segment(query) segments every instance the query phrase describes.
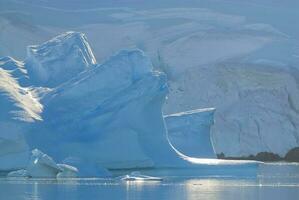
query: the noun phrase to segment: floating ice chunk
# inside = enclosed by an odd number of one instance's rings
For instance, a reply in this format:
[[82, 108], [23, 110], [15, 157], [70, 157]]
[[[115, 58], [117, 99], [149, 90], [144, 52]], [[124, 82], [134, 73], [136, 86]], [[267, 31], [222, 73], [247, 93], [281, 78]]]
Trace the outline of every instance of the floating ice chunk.
[[78, 171], [79, 170], [75, 167], [69, 165], [63, 164], [57, 164], [57, 165], [62, 171], [57, 173], [56, 177], [57, 179], [62, 178], [72, 178], [77, 177]]
[[78, 168], [69, 165], [63, 164], [56, 164], [54, 160], [50, 157], [39, 150], [38, 149], [34, 149], [31, 156], [27, 169], [23, 169], [15, 171], [8, 173], [7, 177], [23, 177], [44, 178], [58, 178], [56, 179], [65, 178], [72, 178], [77, 177], [78, 172]]
[[7, 177], [12, 178], [18, 178], [20, 177], [24, 178], [29, 177], [27, 170], [23, 169], [18, 170], [14, 171], [8, 173], [7, 176]]
[[126, 175], [119, 177], [120, 180], [125, 181], [162, 181], [163, 179], [159, 177], [155, 177], [151, 176], [143, 175], [138, 171], [135, 171], [130, 174], [131, 175]]
[[29, 163], [27, 167], [28, 175], [31, 177], [56, 177], [56, 176], [58, 173], [63, 171], [55, 162], [53, 159], [39, 150], [38, 149], [34, 149], [32, 152], [32, 155], [30, 159]]
[[26, 170], [18, 170], [20, 171], [11, 172], [9, 176], [18, 176], [23, 174], [29, 177], [38, 178], [70, 178], [77, 177], [78, 172], [78, 168], [65, 164], [56, 164], [56, 162], [49, 156], [37, 149], [34, 149], [33, 151]]

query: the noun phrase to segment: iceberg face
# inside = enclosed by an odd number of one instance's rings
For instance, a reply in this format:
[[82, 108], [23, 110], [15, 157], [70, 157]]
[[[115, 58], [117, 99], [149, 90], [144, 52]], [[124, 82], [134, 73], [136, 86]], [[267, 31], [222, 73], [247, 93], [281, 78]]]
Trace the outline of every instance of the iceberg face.
[[8, 57], [0, 58], [0, 104], [1, 108], [0, 117], [0, 126], [1, 130], [0, 137], [0, 170], [17, 169], [24, 167], [28, 161], [29, 151], [29, 147], [24, 135], [24, 133], [28, 124], [41, 120], [40, 114], [42, 111], [43, 107], [38, 100], [34, 91], [29, 88], [20, 86], [22, 84], [26, 84], [28, 80], [26, 71], [22, 63], [13, 59]]
[[[44, 121], [40, 123], [25, 135], [30, 145], [39, 148], [55, 157], [56, 159], [61, 160], [68, 156], [80, 157], [88, 160], [92, 160], [101, 166], [112, 169], [119, 168], [128, 168], [149, 167], [163, 163], [160, 155], [164, 153], [169, 160], [177, 156], [169, 146], [165, 134], [165, 129], [161, 109], [167, 93], [166, 78], [164, 74], [154, 71], [150, 61], [140, 50], [124, 50], [112, 57], [101, 65], [96, 65], [91, 69], [78, 75], [77, 77], [51, 91], [41, 100], [45, 106], [43, 114]], [[57, 134], [53, 139], [53, 132]], [[38, 134], [40, 130], [44, 134]], [[56, 149], [51, 148], [55, 144]], [[152, 146], [156, 147], [154, 150]]]
[[78, 169], [77, 176], [80, 177], [110, 177], [112, 176], [110, 172], [105, 168], [102, 167], [98, 165], [94, 162], [86, 160], [81, 159], [83, 158], [73, 157], [69, 157], [62, 161], [64, 162], [61, 163], [68, 165], [68, 166], [70, 165], [75, 167]]
[[36, 120], [41, 120], [40, 114], [42, 111], [43, 107], [38, 100], [34, 91], [26, 87], [22, 87], [18, 81], [19, 76], [15, 77], [13, 75], [15, 71], [20, 69], [18, 67], [14, 70], [9, 70], [11, 69], [6, 70], [7, 66], [7, 62], [0, 62], [0, 102], [1, 104], [0, 123], [4, 121], [10, 121], [10, 119], [14, 120], [18, 120], [28, 122], [32, 122]]
[[[26, 167], [29, 157], [29, 151], [28, 146], [25, 146], [25, 147], [19, 150], [13, 151], [1, 150], [0, 163], [0, 171], [7, 171], [19, 169], [23, 169]], [[4, 148], [9, 144], [11, 148], [12, 149], [17, 148], [19, 147], [16, 141], [4, 141], [1, 138], [1, 146], [3, 145]], [[22, 141], [23, 144], [21, 145], [24, 145], [24, 142]]]
[[212, 145], [210, 133], [210, 129], [214, 122], [214, 115], [215, 109], [210, 108], [208, 109], [201, 109], [178, 113], [164, 116], [165, 121], [167, 128], [169, 141], [178, 151], [187, 156], [201, 158], [217, 158]]
[[27, 49], [27, 53], [26, 64], [28, 68], [33, 83], [40, 86], [54, 87], [70, 79], [79, 73], [94, 65], [96, 61], [94, 56], [84, 34], [75, 32], [68, 32], [58, 36], [40, 45], [34, 46], [29, 46]]

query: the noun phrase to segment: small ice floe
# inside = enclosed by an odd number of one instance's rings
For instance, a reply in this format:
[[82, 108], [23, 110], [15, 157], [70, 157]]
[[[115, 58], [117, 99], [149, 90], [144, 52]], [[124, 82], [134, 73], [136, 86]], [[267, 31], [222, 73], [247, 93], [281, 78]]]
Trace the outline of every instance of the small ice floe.
[[79, 170], [75, 167], [65, 164], [57, 164], [57, 166], [63, 171], [58, 172], [56, 176], [57, 179], [66, 178], [73, 178], [77, 177], [78, 171]]
[[29, 177], [27, 170], [23, 169], [21, 169], [19, 170], [13, 171], [8, 173], [7, 176], [9, 178], [24, 178]]
[[133, 171], [135, 172], [130, 173], [132, 174], [126, 175], [119, 177], [118, 178], [123, 181], [162, 181], [163, 179], [159, 177], [155, 177], [144, 175], [143, 175], [138, 171]]
[[37, 149], [32, 150], [32, 154], [26, 169], [23, 169], [11, 172], [6, 176], [10, 178], [14, 177], [21, 178], [19, 177], [28, 178], [72, 178], [77, 177], [78, 172], [77, 168], [69, 165], [63, 164], [56, 164], [56, 163], [51, 157]]

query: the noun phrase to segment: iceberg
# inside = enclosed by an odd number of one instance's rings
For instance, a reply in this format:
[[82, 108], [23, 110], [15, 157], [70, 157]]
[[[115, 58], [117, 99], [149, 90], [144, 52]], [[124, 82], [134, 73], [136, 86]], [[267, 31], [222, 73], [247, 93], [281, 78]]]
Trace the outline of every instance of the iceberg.
[[26, 169], [22, 169], [10, 172], [7, 175], [7, 177], [14, 178], [22, 177], [25, 178], [58, 178], [56, 179], [63, 178], [72, 178], [77, 177], [78, 171], [78, 169], [72, 166], [64, 164], [56, 164], [56, 162], [50, 157], [39, 150], [38, 149], [34, 149], [31, 153], [31, 157], [27, 165]]
[[168, 137], [171, 144], [181, 153], [191, 157], [204, 158], [216, 158], [216, 154], [213, 148], [210, 133], [210, 129], [214, 122], [214, 116], [215, 108], [208, 108], [206, 109], [200, 109], [167, 115], [164, 116], [165, 122], [167, 127]]
[[27, 167], [27, 172], [30, 177], [56, 177], [57, 174], [63, 170], [55, 163], [55, 162], [52, 158], [42, 152], [37, 149], [32, 150], [32, 154], [29, 163]]
[[[16, 137], [11, 140], [16, 143], [18, 137], [23, 145], [18, 152], [27, 152], [32, 149], [41, 149], [32, 151], [32, 156], [26, 169], [29, 176], [34, 177], [51, 177], [62, 178], [79, 174], [82, 167], [82, 176], [110, 175], [106, 169], [114, 171], [128, 169], [164, 169], [171, 168], [191, 174], [200, 174], [208, 172], [215, 175], [228, 173], [233, 174], [239, 170], [241, 174], [256, 174], [259, 162], [248, 162], [226, 161], [214, 159], [204, 159], [213, 157], [213, 148], [210, 141], [209, 129], [213, 121], [214, 110], [206, 110], [206, 112], [193, 111], [170, 116], [166, 116], [166, 125], [163, 117], [162, 110], [168, 91], [167, 78], [164, 73], [155, 71], [150, 59], [141, 50], [135, 49], [120, 51], [101, 64], [97, 63], [84, 35], [80, 33], [68, 32], [38, 46], [28, 47], [29, 51], [27, 58], [22, 64], [27, 69], [30, 82], [29, 86], [20, 84], [14, 74], [7, 70], [0, 68], [0, 88], [1, 96], [0, 101], [9, 106], [3, 107], [5, 112], [0, 122], [7, 124], [11, 121], [12, 125], [0, 134], [3, 139], [15, 131]], [[167, 126], [169, 126], [169, 132], [172, 137], [176, 129], [175, 125], [176, 121], [181, 125], [179, 129], [192, 138], [193, 130], [198, 133], [195, 137], [200, 142], [195, 152], [190, 152], [186, 149], [178, 149], [185, 145], [182, 140], [176, 143], [167, 137]], [[184, 128], [188, 123], [192, 123], [190, 129]], [[2, 152], [4, 156], [8, 155], [8, 150]], [[13, 169], [24, 169], [16, 165]], [[183, 155], [184, 151], [191, 156]], [[53, 160], [64, 164], [59, 165]], [[52, 158], [41, 152], [46, 152]]]
[[[59, 160], [69, 156], [84, 158], [95, 162], [100, 166], [111, 169], [124, 168], [140, 168], [164, 165], [165, 161], [178, 160], [174, 152], [169, 146], [165, 136], [166, 132], [161, 110], [167, 91], [166, 78], [164, 74], [153, 70], [150, 60], [139, 50], [123, 50], [100, 65], [96, 65], [92, 69], [80, 74], [76, 77], [51, 91], [41, 100], [44, 104], [43, 120], [26, 135], [32, 146], [42, 149]], [[57, 134], [53, 139], [53, 132]], [[52, 149], [54, 144], [56, 148]]]

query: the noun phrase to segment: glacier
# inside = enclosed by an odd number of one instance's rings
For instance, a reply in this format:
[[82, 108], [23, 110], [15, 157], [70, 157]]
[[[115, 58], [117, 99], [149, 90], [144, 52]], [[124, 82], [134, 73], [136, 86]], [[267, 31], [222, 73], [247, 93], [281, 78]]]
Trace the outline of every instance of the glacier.
[[[149, 57], [144, 54], [141, 50], [135, 49], [119, 51], [101, 64], [96, 63], [94, 56], [84, 34], [75, 32], [67, 32], [56, 37], [41, 45], [28, 47], [27, 58], [21, 62], [6, 57], [0, 66], [1, 100], [4, 111], [1, 115], [1, 123], [5, 125], [0, 134], [5, 148], [1, 148], [1, 158], [6, 159], [7, 154], [11, 156], [8, 160], [13, 160], [10, 166], [6, 166], [6, 162], [1, 162], [1, 169], [27, 169], [26, 174], [23, 170], [14, 172], [10, 176], [20, 176], [24, 174], [33, 177], [54, 177], [58, 178], [78, 176], [84, 177], [93, 176], [109, 176], [109, 170], [170, 168], [177, 169], [183, 174], [213, 174], [256, 175], [259, 163], [250, 161], [228, 161], [215, 159], [209, 133], [213, 120], [214, 109], [187, 112], [163, 116], [162, 109], [168, 93], [167, 78], [164, 73], [155, 70]], [[179, 147], [184, 143], [176, 144], [172, 138], [176, 124], [181, 125], [180, 130], [199, 142], [195, 154], [184, 155], [185, 151]], [[18, 78], [26, 76], [29, 82], [23, 83]], [[11, 69], [6, 68], [7, 62], [11, 63]], [[15, 156], [25, 155], [18, 161]], [[23, 72], [14, 74], [15, 69]], [[189, 123], [191, 132], [186, 127]], [[198, 135], [192, 136], [194, 130]], [[169, 126], [169, 135], [166, 127]], [[29, 152], [33, 149], [31, 157]]]

